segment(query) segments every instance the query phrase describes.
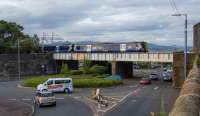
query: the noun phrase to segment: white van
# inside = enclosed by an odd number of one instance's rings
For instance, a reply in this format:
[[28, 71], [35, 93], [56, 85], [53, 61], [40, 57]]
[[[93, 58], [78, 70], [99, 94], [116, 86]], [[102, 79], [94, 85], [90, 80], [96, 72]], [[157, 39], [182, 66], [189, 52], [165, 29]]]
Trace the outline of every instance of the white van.
[[37, 87], [37, 91], [44, 91], [59, 92], [64, 92], [69, 93], [73, 92], [73, 89], [72, 78], [51, 78], [49, 79], [42, 84], [39, 84]]

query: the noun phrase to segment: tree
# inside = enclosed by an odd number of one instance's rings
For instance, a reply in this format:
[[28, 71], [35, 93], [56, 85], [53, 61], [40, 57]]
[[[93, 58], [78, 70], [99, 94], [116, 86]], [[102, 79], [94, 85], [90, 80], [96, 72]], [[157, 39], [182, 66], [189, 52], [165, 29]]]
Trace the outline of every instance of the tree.
[[70, 71], [67, 64], [63, 64], [61, 70], [60, 74], [64, 75], [65, 77], [69, 76], [70, 72]]
[[83, 62], [81, 69], [82, 70], [84, 74], [89, 74], [90, 72], [91, 65], [91, 61], [86, 59], [84, 59]]
[[2, 20], [0, 20], [0, 53], [17, 53], [18, 44], [18, 40], [19, 40], [21, 53], [26, 53], [37, 52], [39, 48], [39, 39], [36, 34], [32, 37], [31, 37], [28, 35], [26, 35], [22, 32], [24, 28], [22, 27], [24, 26], [19, 25], [14, 22], [9, 22]]

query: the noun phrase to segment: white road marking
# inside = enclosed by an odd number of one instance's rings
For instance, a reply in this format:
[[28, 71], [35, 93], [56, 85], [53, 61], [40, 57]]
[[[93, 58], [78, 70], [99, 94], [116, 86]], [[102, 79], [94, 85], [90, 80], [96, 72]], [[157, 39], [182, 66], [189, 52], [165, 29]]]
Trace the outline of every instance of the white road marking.
[[119, 102], [121, 102], [126, 99], [126, 98], [132, 94], [134, 93], [132, 92], [129, 93], [122, 98]]
[[11, 101], [16, 101], [16, 99], [7, 99]]
[[144, 86], [142, 87], [143, 89], [147, 87], [148, 86]]
[[63, 100], [65, 98], [55, 98], [58, 100]]
[[135, 88], [139, 86], [137, 85], [131, 85], [133, 86], [129, 86], [129, 88]]
[[82, 97], [78, 96], [73, 97], [76, 99], [80, 99]]
[[109, 103], [113, 103], [114, 104], [118, 102], [109, 101]]
[[156, 90], [160, 88], [157, 86], [153, 88], [155, 89], [153, 90]]
[[101, 107], [100, 103], [99, 105], [98, 103], [98, 109], [102, 108]]
[[136, 102], [138, 100], [133, 99], [135, 100], [132, 100], [132, 102]]
[[109, 98], [115, 100], [120, 101], [120, 99], [116, 98], [115, 99], [113, 96]]
[[139, 88], [135, 90], [134, 89], [133, 93], [137, 93], [142, 89]]
[[116, 106], [118, 104], [115, 104], [110, 107], [104, 110], [97, 110], [97, 112], [104, 112], [104, 113], [110, 110]]
[[21, 99], [24, 101], [31, 101], [33, 99], [23, 98]]

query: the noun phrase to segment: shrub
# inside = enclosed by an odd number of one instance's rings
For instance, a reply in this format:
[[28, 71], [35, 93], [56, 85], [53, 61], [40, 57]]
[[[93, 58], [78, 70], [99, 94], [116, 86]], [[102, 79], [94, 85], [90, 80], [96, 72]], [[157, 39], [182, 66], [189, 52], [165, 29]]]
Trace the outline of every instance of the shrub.
[[70, 73], [72, 75], [78, 75], [83, 74], [83, 71], [79, 70], [71, 70]]
[[122, 81], [111, 80], [97, 79], [74, 79], [73, 82], [74, 87], [80, 88], [93, 87], [91, 88], [101, 87], [105, 87], [114, 86], [122, 84]]
[[38, 77], [40, 78], [36, 78], [28, 79], [23, 81], [23, 86], [30, 87], [36, 87], [37, 85], [42, 83], [46, 81], [46, 79], [47, 81], [49, 77]]
[[[122, 81], [114, 80], [107, 80], [95, 78], [89, 78], [91, 79], [87, 78], [88, 79], [80, 78], [75, 78], [74, 80], [73, 78], [73, 83], [74, 87], [82, 88], [93, 87], [105, 87], [114, 86], [122, 84]], [[41, 76], [29, 79], [23, 81], [23, 85], [27, 87], [35, 87], [39, 84], [43, 83], [44, 82], [50, 78], [61, 77], [65, 77], [63, 76], [57, 76], [53, 75], [50, 75], [46, 76]]]
[[82, 70], [84, 74], [90, 74], [91, 62], [90, 60], [84, 59], [83, 62], [81, 69]]
[[102, 74], [104, 75], [99, 75], [95, 77], [97, 78], [105, 78], [111, 75], [109, 74]]
[[196, 63], [196, 64], [200, 66], [200, 57], [198, 57]]
[[67, 64], [64, 64], [61, 69], [60, 75], [61, 74], [63, 74], [65, 76], [69, 76], [70, 72], [70, 71]]
[[99, 75], [107, 73], [106, 72], [106, 67], [104, 66], [95, 65], [90, 68], [90, 72], [93, 74]]

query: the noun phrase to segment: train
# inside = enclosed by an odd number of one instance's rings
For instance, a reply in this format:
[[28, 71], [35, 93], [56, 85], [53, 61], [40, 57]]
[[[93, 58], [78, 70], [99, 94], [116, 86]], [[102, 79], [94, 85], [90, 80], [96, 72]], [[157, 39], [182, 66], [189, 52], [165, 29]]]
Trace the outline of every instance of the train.
[[148, 52], [148, 47], [146, 42], [131, 42], [113, 43], [103, 43], [103, 42], [101, 43], [83, 44], [71, 44], [53, 45], [45, 45], [42, 47], [42, 51], [48, 53], [46, 52], [57, 53], [66, 53], [70, 52], [85, 53], [89, 52], [94, 53], [105, 53], [122, 52]]

